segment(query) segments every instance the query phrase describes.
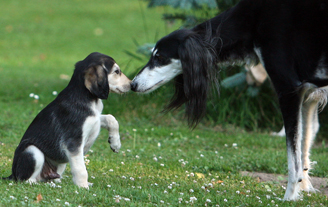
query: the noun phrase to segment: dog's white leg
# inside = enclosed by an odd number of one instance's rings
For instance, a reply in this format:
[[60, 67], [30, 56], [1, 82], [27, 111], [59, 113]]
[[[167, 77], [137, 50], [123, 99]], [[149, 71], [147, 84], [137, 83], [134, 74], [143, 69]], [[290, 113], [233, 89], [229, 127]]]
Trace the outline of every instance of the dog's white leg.
[[61, 176], [62, 176], [65, 170], [67, 164], [65, 163], [63, 164], [58, 164], [57, 169], [57, 173]]
[[319, 128], [317, 110], [317, 102], [315, 102], [311, 101], [310, 103], [306, 103], [305, 102], [303, 111], [304, 121], [304, 136], [302, 153], [303, 169], [303, 174], [304, 178], [302, 181], [301, 185], [301, 189], [305, 191], [309, 191], [314, 192], [315, 190], [311, 184], [310, 181], [309, 172], [311, 168], [311, 163], [309, 158], [310, 154], [310, 149], [313, 143], [313, 141]]
[[62, 176], [64, 172], [66, 167], [66, 163], [62, 164], [58, 164], [57, 167], [57, 171], [56, 171], [60, 176], [61, 177], [53, 180], [56, 182], [61, 182]]
[[88, 172], [87, 172], [83, 157], [83, 149], [78, 149], [78, 153], [74, 152], [72, 153], [67, 151], [67, 153], [71, 169], [71, 171], [73, 178], [73, 182], [80, 187], [86, 188], [88, 189], [89, 188], [88, 183]]
[[[43, 168], [44, 163], [45, 159], [44, 155], [41, 150], [40, 150], [36, 147], [34, 145], [30, 145], [32, 146], [27, 147], [25, 151], [27, 153], [32, 154], [32, 158], [33, 157], [35, 162], [34, 171], [30, 178], [27, 181], [27, 182], [32, 183], [36, 183], [36, 182], [41, 180], [41, 178], [40, 174]], [[23, 168], [22, 170], [24, 170]]]
[[111, 149], [115, 152], [119, 152], [120, 148], [121, 148], [121, 144], [119, 130], [119, 125], [117, 121], [114, 116], [110, 115], [101, 115], [101, 126], [102, 128], [106, 128], [109, 132], [109, 137], [108, 142], [110, 143], [111, 147]]
[[318, 112], [318, 104], [326, 104], [327, 91], [320, 89], [316, 89], [309, 93], [306, 98], [304, 104], [303, 115], [305, 120], [304, 129], [303, 153], [302, 155], [304, 180], [302, 181], [301, 186], [302, 190], [309, 192], [314, 192], [318, 190], [314, 189], [310, 181], [309, 172], [312, 168], [310, 158], [309, 159], [310, 154], [310, 150], [317, 133], [319, 129]]
[[294, 146], [292, 146], [290, 142], [289, 143], [287, 139], [287, 145], [288, 167], [288, 181], [287, 188], [285, 193], [284, 200], [298, 200], [300, 197], [300, 183], [303, 179], [303, 174], [301, 155], [302, 130], [302, 115], [303, 114], [299, 113], [297, 128], [297, 132], [294, 137]]
[[[285, 96], [284, 98], [287, 102], [284, 103], [284, 110], [282, 110], [284, 118], [285, 125], [286, 131], [287, 148], [288, 164], [288, 181], [287, 188], [285, 193], [284, 200], [297, 200], [301, 197], [300, 193], [301, 187], [300, 183], [304, 180], [303, 170], [302, 155], [303, 129], [303, 125], [306, 125], [306, 117], [303, 117], [304, 106], [303, 102], [305, 95], [314, 87], [310, 84], [304, 84], [300, 90], [298, 94], [288, 94], [289, 97]], [[295, 110], [296, 105], [300, 106]], [[294, 119], [297, 118], [297, 120]]]
[[[317, 114], [318, 108], [318, 103], [323, 104], [323, 105], [327, 103], [327, 91], [322, 89], [318, 89], [313, 84], [306, 83], [302, 86], [302, 90], [300, 96], [300, 111], [298, 115], [299, 117], [297, 127], [297, 133], [295, 137], [291, 137], [286, 130], [287, 138], [287, 143], [289, 178], [288, 184], [284, 200], [296, 200], [300, 197], [299, 194], [299, 190], [302, 189], [308, 191], [315, 191], [309, 180], [308, 172], [311, 163], [309, 157], [310, 153], [309, 152], [314, 139], [316, 134], [319, 129], [318, 118]], [[293, 147], [295, 152], [293, 154]], [[302, 140], [303, 135], [304, 139]], [[291, 144], [294, 143], [294, 146]]]

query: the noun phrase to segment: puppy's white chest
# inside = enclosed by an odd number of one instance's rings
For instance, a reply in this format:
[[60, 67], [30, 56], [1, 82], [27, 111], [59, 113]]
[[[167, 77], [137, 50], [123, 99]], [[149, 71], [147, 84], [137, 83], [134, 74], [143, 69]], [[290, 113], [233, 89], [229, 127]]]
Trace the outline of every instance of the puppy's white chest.
[[91, 106], [92, 111], [93, 109], [94, 115], [92, 116], [88, 116], [83, 125], [82, 142], [84, 146], [83, 147], [84, 154], [89, 150], [98, 136], [100, 131], [101, 126], [101, 122], [100, 118], [103, 107], [103, 105], [101, 101], [99, 99], [98, 103], [93, 103]]

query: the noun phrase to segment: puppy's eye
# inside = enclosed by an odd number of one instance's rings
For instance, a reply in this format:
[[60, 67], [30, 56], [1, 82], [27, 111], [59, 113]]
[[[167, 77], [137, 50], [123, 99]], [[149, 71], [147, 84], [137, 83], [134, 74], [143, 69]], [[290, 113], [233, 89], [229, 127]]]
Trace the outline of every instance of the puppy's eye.
[[118, 70], [113, 71], [117, 74], [119, 74], [121, 72]]

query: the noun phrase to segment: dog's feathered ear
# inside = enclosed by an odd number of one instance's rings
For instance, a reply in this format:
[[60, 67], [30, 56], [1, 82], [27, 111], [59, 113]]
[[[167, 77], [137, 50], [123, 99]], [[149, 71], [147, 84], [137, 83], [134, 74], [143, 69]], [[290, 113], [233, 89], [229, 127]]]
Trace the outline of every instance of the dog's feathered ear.
[[214, 70], [216, 58], [214, 50], [209, 42], [200, 38], [197, 34], [193, 34], [186, 39], [179, 47], [178, 51], [183, 71], [182, 75], [177, 76], [175, 80], [175, 93], [167, 109], [175, 109], [180, 107], [184, 102], [186, 107], [185, 112], [187, 117], [188, 123], [190, 127], [196, 127], [200, 120], [205, 115], [206, 109], [206, 105], [207, 95], [209, 91], [212, 78], [211, 76]]
[[92, 65], [86, 70], [85, 75], [85, 80], [84, 82], [87, 89], [94, 95], [98, 98], [101, 99], [107, 99], [109, 94], [109, 86], [107, 73], [105, 69], [100, 65]]

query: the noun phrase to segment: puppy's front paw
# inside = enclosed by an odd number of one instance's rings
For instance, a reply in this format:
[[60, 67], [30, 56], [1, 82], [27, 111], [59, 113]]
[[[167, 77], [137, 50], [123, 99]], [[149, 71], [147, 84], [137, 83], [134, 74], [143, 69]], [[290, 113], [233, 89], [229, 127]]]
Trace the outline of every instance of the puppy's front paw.
[[120, 137], [118, 136], [109, 136], [108, 142], [109, 142], [111, 146], [110, 146], [113, 151], [113, 152], [118, 153], [121, 147]]
[[31, 185], [35, 184], [38, 185], [39, 184], [36, 179], [27, 179], [29, 180], [25, 181]]

